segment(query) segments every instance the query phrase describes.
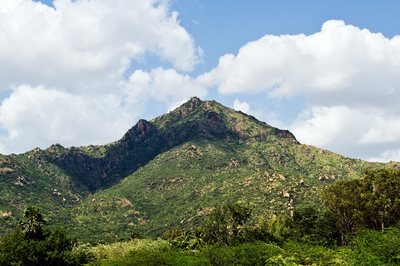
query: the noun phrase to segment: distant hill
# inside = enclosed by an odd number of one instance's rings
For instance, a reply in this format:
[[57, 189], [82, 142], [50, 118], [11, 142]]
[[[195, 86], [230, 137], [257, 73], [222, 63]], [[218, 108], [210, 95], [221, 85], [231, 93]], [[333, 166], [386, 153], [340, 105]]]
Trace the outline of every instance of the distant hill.
[[302, 204], [319, 204], [318, 194], [322, 187], [336, 180], [357, 178], [365, 169], [384, 165], [345, 157], [316, 147], [300, 144], [292, 133], [272, 127], [246, 114], [228, 108], [214, 101], [202, 101], [195, 97], [178, 108], [151, 121], [141, 120], [118, 141], [102, 146], [94, 146], [65, 148], [60, 145], [53, 145], [45, 150], [36, 149], [20, 155], [0, 156], [0, 232], [6, 232], [16, 224], [26, 206], [32, 204], [40, 206], [51, 224], [65, 225], [80, 239], [86, 241], [110, 241], [128, 237], [134, 232], [155, 236], [174, 226], [190, 227], [195, 225], [216, 206], [227, 201], [234, 202], [239, 201], [250, 205], [257, 218], [273, 212], [291, 214], [293, 208]]

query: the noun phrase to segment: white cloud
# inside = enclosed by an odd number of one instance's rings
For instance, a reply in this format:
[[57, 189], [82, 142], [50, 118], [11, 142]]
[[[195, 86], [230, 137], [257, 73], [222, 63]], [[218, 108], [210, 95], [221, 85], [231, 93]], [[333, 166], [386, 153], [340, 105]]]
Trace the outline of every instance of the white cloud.
[[400, 106], [398, 102], [400, 94], [400, 36], [388, 38], [379, 33], [373, 33], [368, 30], [346, 24], [342, 21], [331, 20], [324, 23], [320, 31], [310, 35], [266, 35], [241, 47], [236, 55], [228, 54], [220, 57], [218, 65], [214, 69], [198, 78], [204, 80], [211, 86], [215, 86], [221, 94], [250, 94], [263, 93], [274, 99], [301, 96], [307, 103], [307, 107], [290, 127], [301, 142], [323, 147], [350, 156], [368, 158], [376, 156], [390, 157], [386, 151], [392, 147], [400, 147]]
[[1, 153], [20, 152], [39, 146], [43, 148], [55, 143], [61, 143], [65, 146], [95, 144], [104, 144], [109, 141], [119, 139], [122, 135], [132, 124], [133, 117], [130, 117], [128, 112], [121, 107], [120, 98], [112, 94], [104, 95], [82, 96], [59, 90], [51, 89], [47, 89], [41, 86], [37, 87], [32, 87], [24, 85], [14, 89], [10, 97], [3, 101], [0, 106], [0, 126], [5, 132], [0, 137], [1, 149]]
[[30, 0], [3, 0], [0, 6], [0, 66], [2, 70], [0, 74], [0, 88], [6, 89], [12, 84], [38, 84], [71, 90], [81, 90], [106, 89], [110, 91], [133, 60], [141, 60], [146, 53], [154, 54], [172, 63], [176, 69], [186, 71], [192, 69], [199, 59], [197, 49], [191, 36], [179, 23], [176, 12], [170, 12], [168, 8], [168, 1], [158, 0], [143, 1], [139, 0], [119, 0], [115, 1], [101, 0], [92, 1], [84, 0], [54, 0], [54, 8]]
[[374, 157], [368, 159], [371, 161], [382, 162], [387, 162], [391, 161], [400, 162], [400, 150], [388, 150], [384, 152], [378, 157]]
[[379, 109], [368, 108], [362, 109], [343, 106], [323, 107], [325, 106], [314, 106], [299, 116], [299, 119], [290, 127], [295, 135], [301, 142], [326, 148], [352, 157], [357, 157], [377, 161], [387, 161], [396, 158], [396, 154], [391, 151], [394, 147], [400, 147], [400, 138], [399, 119], [392, 119], [387, 113], [383, 112]]
[[235, 99], [233, 105], [233, 109], [238, 110], [236, 111], [241, 111], [248, 114], [250, 110], [250, 106], [247, 102], [243, 101], [243, 102], [238, 99]]
[[310, 35], [283, 35], [279, 36], [267, 35], [255, 41], [250, 42], [241, 47], [237, 55], [228, 54], [221, 57], [217, 66], [210, 72], [204, 75], [222, 94], [259, 92], [263, 91], [268, 92], [270, 96], [281, 97], [305, 95], [309, 101], [321, 103], [321, 101], [331, 104], [355, 103], [359, 105], [370, 104], [379, 105], [386, 104], [398, 105], [393, 96], [399, 93], [400, 76], [398, 74], [400, 70], [400, 36], [396, 36], [391, 39], [385, 37], [379, 33], [372, 33], [365, 29], [361, 29], [351, 25], [347, 25], [342, 21], [328, 21], [323, 24], [320, 32]]
[[388, 115], [378, 115], [374, 114], [374, 115], [369, 116], [369, 122], [368, 124], [372, 126], [363, 134], [360, 140], [360, 143], [370, 144], [377, 143], [400, 143], [400, 117], [392, 118]]
[[137, 70], [125, 81], [121, 81], [112, 93], [76, 93], [54, 88], [47, 88], [43, 86], [34, 87], [27, 85], [17, 86], [8, 98], [3, 101], [0, 106], [0, 128], [4, 129], [0, 137], [0, 153], [20, 152], [37, 147], [45, 148], [54, 143], [60, 143], [66, 146], [76, 146], [92, 144], [104, 144], [118, 139], [146, 112], [148, 105], [159, 105], [170, 108], [194, 95], [204, 97], [207, 93], [204, 87], [187, 75], [180, 74], [173, 69], [156, 68], [149, 72]]
[[207, 93], [205, 86], [201, 82], [196, 79], [194, 79], [188, 75], [183, 75], [172, 69], [157, 68], [147, 72], [140, 70], [136, 70], [129, 78], [126, 82], [123, 82], [122, 87], [124, 91], [126, 100], [130, 105], [139, 102], [153, 100], [161, 102], [165, 102], [169, 105], [189, 98], [192, 96], [204, 97]]
[[[179, 24], [178, 13], [169, 9], [169, 0], [118, 0], [114, 1], [102, 0], [55, 0], [53, 8], [31, 0], [3, 0], [0, 7], [0, 91], [12, 88], [11, 95], [0, 104], [0, 152], [5, 153], [26, 151], [37, 146], [44, 148], [54, 143], [60, 143], [64, 146], [106, 143], [118, 139], [147, 110], [147, 106], [155, 101], [159, 105], [169, 105], [193, 94], [205, 96], [206, 90], [192, 83], [192, 78], [176, 71], [190, 71], [201, 58], [201, 49], [197, 48], [190, 34]], [[132, 70], [132, 63], [144, 61], [147, 55], [152, 55], [172, 64], [174, 69], [157, 68], [149, 73], [139, 70]], [[135, 71], [130, 77], [126, 78], [127, 71]]]
[[[292, 125], [292, 130], [299, 139], [306, 143], [315, 145], [321, 147], [332, 147], [344, 142], [346, 146], [350, 142], [354, 141], [354, 131], [351, 130], [363, 131], [363, 129], [359, 127], [363, 125], [356, 122], [360, 120], [360, 114], [344, 106], [336, 107], [325, 107], [322, 106], [318, 107], [312, 107], [308, 112], [304, 112], [300, 117], [299, 120]], [[348, 134], [345, 136], [346, 130]]]

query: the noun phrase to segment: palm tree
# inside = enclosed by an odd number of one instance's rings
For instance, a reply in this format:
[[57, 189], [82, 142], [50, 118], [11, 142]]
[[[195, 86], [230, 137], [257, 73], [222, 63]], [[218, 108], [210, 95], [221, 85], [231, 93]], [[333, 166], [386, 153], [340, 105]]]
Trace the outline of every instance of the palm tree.
[[43, 239], [44, 235], [43, 228], [44, 223], [45, 225], [45, 221], [42, 214], [39, 209], [35, 206], [29, 206], [26, 210], [24, 216], [24, 221], [21, 223], [23, 232], [28, 239]]

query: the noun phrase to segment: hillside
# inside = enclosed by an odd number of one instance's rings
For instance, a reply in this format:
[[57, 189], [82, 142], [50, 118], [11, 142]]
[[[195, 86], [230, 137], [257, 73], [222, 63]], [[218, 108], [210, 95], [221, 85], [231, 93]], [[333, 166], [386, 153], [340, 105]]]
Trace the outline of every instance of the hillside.
[[14, 225], [28, 203], [40, 206], [50, 219], [50, 224], [63, 224], [77, 229], [72, 232], [84, 241], [115, 240], [128, 237], [134, 232], [155, 236], [176, 225], [192, 227], [216, 206], [226, 201], [241, 201], [252, 207], [257, 218], [272, 212], [290, 214], [294, 207], [308, 203], [319, 204], [318, 193], [322, 187], [336, 180], [356, 178], [367, 168], [375, 167], [379, 164], [347, 158], [331, 152], [299, 143], [289, 131], [277, 129], [257, 120], [253, 117], [233, 110], [213, 101], [202, 101], [196, 97], [172, 111], [151, 121], [141, 120], [118, 141], [104, 146], [95, 146], [66, 148], [56, 144], [45, 150], [38, 149], [19, 155], [0, 156], [0, 226], [5, 229]]

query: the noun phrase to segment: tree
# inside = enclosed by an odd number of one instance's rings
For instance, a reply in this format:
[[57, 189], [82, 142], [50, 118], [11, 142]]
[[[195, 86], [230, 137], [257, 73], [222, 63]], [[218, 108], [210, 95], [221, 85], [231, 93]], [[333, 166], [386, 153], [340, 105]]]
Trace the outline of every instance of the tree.
[[353, 234], [358, 230], [362, 228], [371, 228], [384, 230], [388, 226], [396, 224], [400, 218], [400, 170], [385, 168], [381, 168], [367, 171], [362, 178], [356, 180], [344, 181], [338, 181], [324, 190], [322, 195], [325, 205], [331, 213], [335, 219], [341, 236], [342, 244], [347, 243], [349, 236]]
[[335, 244], [339, 240], [339, 236], [336, 228], [335, 221], [330, 212], [323, 208], [318, 207], [313, 204], [305, 204], [297, 207], [294, 212], [292, 225], [294, 233], [300, 240], [308, 242], [329, 245]]
[[395, 224], [400, 218], [400, 171], [393, 169], [384, 168], [380, 169], [375, 169], [366, 172], [365, 177], [361, 180], [363, 188], [361, 196], [365, 204], [367, 213], [368, 213], [366, 222], [368, 227], [384, 230], [385, 227]]
[[44, 235], [43, 230], [43, 226], [45, 225], [45, 221], [42, 214], [38, 208], [34, 206], [29, 206], [26, 210], [24, 215], [24, 219], [22, 223], [21, 222], [22, 230], [28, 239], [43, 239]]
[[351, 180], [349, 181], [338, 181], [326, 188], [322, 193], [322, 198], [325, 205], [336, 221], [336, 223], [340, 236], [342, 244], [347, 244], [350, 236], [354, 234], [359, 229], [363, 227], [366, 213], [364, 210], [364, 202], [361, 196], [362, 185], [360, 180]]
[[27, 265], [31, 266], [42, 265], [78, 265], [87, 262], [88, 254], [76, 252], [73, 249], [76, 243], [73, 239], [68, 238], [64, 230], [60, 229], [56, 229], [50, 230], [44, 227], [45, 221], [40, 211], [37, 207], [32, 206], [27, 208], [21, 226], [16, 228], [13, 232], [6, 236], [0, 241], [0, 265], [4, 266], [13, 265]]
[[225, 204], [220, 207], [215, 209], [210, 215], [210, 216], [206, 218], [201, 227], [202, 234], [205, 241], [217, 244], [224, 245], [230, 245], [236, 242], [240, 242], [242, 240], [240, 238], [244, 236], [244, 226], [251, 216], [251, 212], [249, 208], [237, 203], [232, 204]]

